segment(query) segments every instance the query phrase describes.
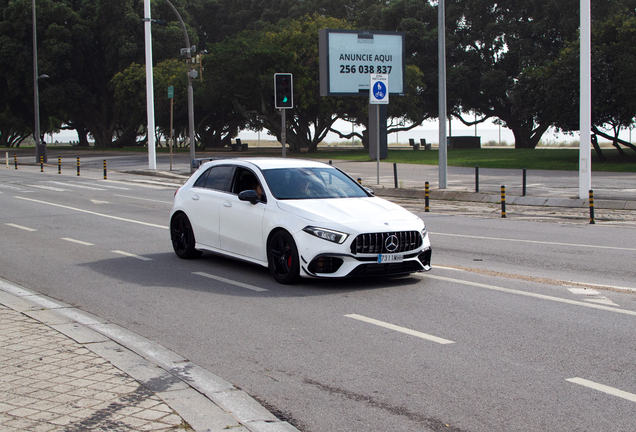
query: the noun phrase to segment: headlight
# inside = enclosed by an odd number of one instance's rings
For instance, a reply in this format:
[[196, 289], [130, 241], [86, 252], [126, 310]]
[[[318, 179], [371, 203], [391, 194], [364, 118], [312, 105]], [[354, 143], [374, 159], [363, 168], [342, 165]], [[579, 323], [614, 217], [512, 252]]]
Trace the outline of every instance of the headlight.
[[310, 234], [322, 239], [336, 243], [341, 244], [348, 238], [348, 234], [332, 230], [327, 229], [308, 226], [303, 229], [303, 231]]

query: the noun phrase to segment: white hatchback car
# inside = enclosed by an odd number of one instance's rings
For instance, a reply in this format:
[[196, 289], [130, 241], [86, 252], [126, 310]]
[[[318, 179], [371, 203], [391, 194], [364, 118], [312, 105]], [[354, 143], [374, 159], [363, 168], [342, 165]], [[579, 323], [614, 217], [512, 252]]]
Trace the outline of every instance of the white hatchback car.
[[175, 253], [181, 258], [196, 258], [205, 250], [267, 266], [276, 281], [286, 284], [296, 282], [299, 277], [322, 278], [399, 275], [430, 270], [431, 248], [424, 222], [417, 216], [395, 204], [375, 196], [342, 171], [330, 165], [307, 160], [276, 158], [253, 158], [249, 159], [218, 159], [203, 164], [175, 194], [170, 220], [171, 239]]

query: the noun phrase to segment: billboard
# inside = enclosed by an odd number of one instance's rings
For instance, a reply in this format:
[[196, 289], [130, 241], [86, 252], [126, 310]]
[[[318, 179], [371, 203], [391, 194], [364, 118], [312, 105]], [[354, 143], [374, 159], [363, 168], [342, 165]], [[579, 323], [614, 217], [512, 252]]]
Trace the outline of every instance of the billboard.
[[370, 74], [388, 74], [390, 94], [403, 96], [405, 89], [405, 51], [404, 40], [405, 36], [403, 32], [321, 29], [319, 35], [320, 75], [320, 96], [367, 96], [370, 88]]

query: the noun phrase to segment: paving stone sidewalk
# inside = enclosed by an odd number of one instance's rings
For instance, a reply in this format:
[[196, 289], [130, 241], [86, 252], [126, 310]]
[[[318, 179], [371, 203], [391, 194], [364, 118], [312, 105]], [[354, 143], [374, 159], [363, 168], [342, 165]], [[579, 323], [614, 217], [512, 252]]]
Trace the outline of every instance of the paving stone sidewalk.
[[0, 432], [30, 431], [34, 432], [131, 431], [262, 432], [299, 432], [294, 426], [277, 418], [256, 400], [228, 382], [153, 341], [100, 318], [63, 303], [0, 279]]
[[0, 431], [40, 431], [44, 432], [53, 431], [178, 431], [192, 430], [182, 418], [157, 396], [107, 361], [68, 337], [29, 316], [0, 305]]

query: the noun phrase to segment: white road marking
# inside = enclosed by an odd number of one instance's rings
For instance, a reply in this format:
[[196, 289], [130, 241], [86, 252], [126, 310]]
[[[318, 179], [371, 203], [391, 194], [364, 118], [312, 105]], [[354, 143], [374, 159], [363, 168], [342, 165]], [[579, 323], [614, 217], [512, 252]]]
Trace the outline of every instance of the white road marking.
[[87, 186], [69, 182], [48, 181], [48, 183], [58, 184], [60, 185], [85, 189], [93, 190], [104, 191], [105, 189], [94, 187]]
[[125, 190], [132, 190], [129, 188], [116, 186], [103, 184], [104, 183], [96, 183], [98, 184], [88, 183], [99, 187], [110, 189]]
[[574, 294], [581, 295], [598, 295], [601, 294], [597, 291], [592, 289], [580, 288], [568, 288], [568, 290]]
[[165, 229], [169, 229], [168, 226], [159, 225], [145, 222], [108, 215], [86, 210], [80, 209], [59, 204], [18, 196], [13, 197], [19, 199], [53, 206], [75, 211], [94, 215], [112, 219], [127, 222], [138, 224], [146, 226]]
[[632, 402], [636, 402], [636, 394], [634, 394], [621, 390], [581, 378], [574, 378], [566, 379], [566, 381], [583, 386], [599, 391], [603, 392], [607, 394], [625, 399]]
[[127, 198], [137, 200], [149, 201], [154, 202], [168, 204], [172, 205], [173, 203], [174, 202], [168, 201], [164, 201], [151, 199], [145, 198], [136, 197], [123, 195], [119, 195], [115, 194], [115, 196]]
[[445, 236], [460, 237], [476, 239], [489, 240], [507, 241], [512, 242], [529, 243], [549, 245], [565, 246], [587, 248], [607, 249], [627, 251], [636, 251], [636, 248], [629, 248], [606, 246], [579, 244], [574, 244], [554, 242], [540, 241], [533, 240], [513, 239], [492, 237], [478, 236], [464, 235], [443, 233], [433, 232], [428, 233], [433, 236], [438, 235]]
[[94, 244], [78, 240], [70, 238], [61, 238], [61, 239], [66, 241], [75, 243], [87, 246], [94, 246]]
[[20, 229], [31, 232], [34, 232], [38, 230], [34, 229], [11, 223], [5, 223], [5, 225]]
[[441, 344], [451, 344], [456, 342], [445, 339], [420, 332], [403, 327], [388, 323], [363, 316], [355, 314], [349, 314], [344, 316], [346, 317], [372, 324], [392, 330], [404, 333]]
[[41, 189], [59, 192], [64, 192], [69, 190], [65, 189], [64, 189], [51, 186], [38, 185], [34, 184], [27, 185], [35, 188]]
[[153, 259], [142, 256], [126, 252], [117, 250], [110, 251], [124, 256], [131, 257], [144, 261], [153, 261], [151, 260]]
[[259, 292], [265, 292], [269, 290], [255, 286], [239, 282], [221, 277], [202, 272], [193, 272], [193, 274], [205, 277], [211, 279], [226, 283], [244, 288], [254, 291]]
[[605, 305], [614, 306], [620, 306], [611, 300], [605, 297], [597, 297], [599, 298], [589, 299], [584, 299], [584, 301], [596, 303]]
[[450, 278], [428, 274], [427, 274], [422, 277], [427, 278], [465, 285], [473, 286], [487, 289], [497, 291], [531, 297], [540, 299], [581, 306], [634, 316], [636, 316], [636, 311], [615, 308], [607, 306], [587, 303], [573, 300], [556, 297], [534, 293], [516, 290], [484, 284], [457, 279]]
[[94, 204], [106, 204], [110, 202], [107, 201], [102, 201], [94, 199], [90, 199], [90, 201]]

